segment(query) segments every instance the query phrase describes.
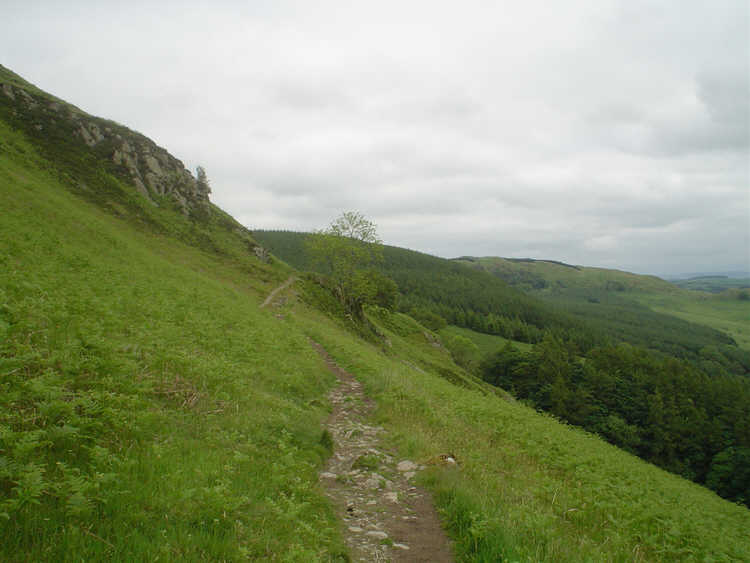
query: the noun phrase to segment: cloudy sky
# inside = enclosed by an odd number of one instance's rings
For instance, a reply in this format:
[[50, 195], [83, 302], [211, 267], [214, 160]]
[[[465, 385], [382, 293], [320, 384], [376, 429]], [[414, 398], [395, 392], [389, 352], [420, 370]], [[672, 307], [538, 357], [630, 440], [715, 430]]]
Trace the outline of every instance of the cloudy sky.
[[323, 227], [344, 210], [358, 210], [376, 222], [384, 242], [442, 256], [483, 255], [542, 258], [656, 274], [750, 269], [750, 51], [748, 2], [717, 0], [465, 1], [294, 1], [141, 2], [4, 0], [0, 25], [0, 62], [40, 87], [96, 115], [113, 119], [153, 138], [191, 168], [203, 164], [213, 185], [212, 200], [249, 227], [306, 230]]

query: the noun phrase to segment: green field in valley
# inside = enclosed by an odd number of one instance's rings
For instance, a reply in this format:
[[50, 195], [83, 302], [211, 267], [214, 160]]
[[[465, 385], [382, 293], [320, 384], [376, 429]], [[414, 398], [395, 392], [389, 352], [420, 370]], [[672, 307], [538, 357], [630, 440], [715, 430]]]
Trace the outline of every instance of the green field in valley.
[[691, 322], [705, 325], [728, 334], [736, 341], [738, 345], [746, 350], [750, 350], [750, 300], [726, 297], [721, 294], [708, 294], [700, 292], [686, 291], [675, 295], [652, 294], [642, 294], [634, 297], [640, 302], [648, 306], [655, 311], [672, 315]]

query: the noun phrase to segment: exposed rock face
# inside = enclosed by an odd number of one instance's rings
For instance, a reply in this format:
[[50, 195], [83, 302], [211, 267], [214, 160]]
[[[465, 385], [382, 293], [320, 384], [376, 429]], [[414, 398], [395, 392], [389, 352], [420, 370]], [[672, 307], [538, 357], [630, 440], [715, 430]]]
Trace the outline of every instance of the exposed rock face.
[[194, 210], [208, 205], [210, 189], [207, 184], [198, 182], [179, 160], [148, 138], [114, 122], [92, 116], [71, 105], [56, 100], [32, 87], [27, 89], [13, 83], [4, 81], [0, 75], [0, 101], [11, 105], [17, 111], [33, 116], [33, 127], [42, 133], [49, 124], [64, 125], [71, 133], [72, 141], [83, 143], [98, 155], [112, 161], [136, 187], [141, 194], [155, 204], [162, 196], [171, 197], [186, 215]]

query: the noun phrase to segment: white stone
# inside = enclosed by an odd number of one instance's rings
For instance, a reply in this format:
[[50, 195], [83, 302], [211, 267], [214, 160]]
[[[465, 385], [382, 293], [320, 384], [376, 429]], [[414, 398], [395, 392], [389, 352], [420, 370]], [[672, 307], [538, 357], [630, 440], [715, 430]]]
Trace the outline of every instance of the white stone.
[[371, 477], [367, 479], [364, 483], [364, 487], [371, 489], [376, 489], [380, 488], [382, 484], [386, 481], [384, 477], [374, 472]]
[[392, 547], [404, 550], [407, 550], [411, 549], [407, 545], [399, 543], [394, 543]]
[[397, 503], [398, 501], [398, 493], [396, 492], [389, 492], [384, 494], [384, 497], [388, 500], [392, 502]]
[[328, 479], [336, 479], [337, 477], [338, 476], [334, 473], [328, 472], [322, 472], [320, 475], [321, 478]]
[[388, 537], [387, 533], [381, 531], [373, 530], [374, 531], [370, 531], [366, 532], [366, 535], [377, 539], [384, 539], [388, 538]]
[[406, 479], [410, 479], [414, 477], [416, 473], [417, 472], [412, 471], [408, 471], [404, 473], [404, 476]]
[[351, 532], [355, 533], [359, 533], [363, 532], [363, 528], [362, 528], [358, 526], [351, 526], [347, 529]]
[[401, 472], [405, 472], [417, 470], [418, 466], [413, 462], [408, 460], [404, 460], [397, 464], [397, 470]]

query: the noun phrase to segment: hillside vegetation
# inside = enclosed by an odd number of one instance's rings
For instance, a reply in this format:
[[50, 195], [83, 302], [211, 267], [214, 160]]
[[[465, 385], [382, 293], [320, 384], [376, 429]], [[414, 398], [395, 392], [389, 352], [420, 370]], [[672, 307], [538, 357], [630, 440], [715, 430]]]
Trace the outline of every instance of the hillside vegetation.
[[716, 373], [750, 374], [750, 348], [747, 344], [750, 331], [750, 299], [744, 300], [738, 294], [712, 297], [708, 294], [682, 289], [657, 277], [640, 275], [614, 270], [576, 266], [541, 260], [522, 260], [491, 257], [478, 258], [462, 257], [456, 261], [492, 274], [529, 294], [580, 320], [613, 342], [623, 341], [655, 350], [700, 366], [717, 357], [721, 360], [707, 372], [710, 376]]
[[376, 416], [400, 455], [422, 460], [450, 450], [461, 462], [458, 469], [433, 467], [420, 478], [432, 490], [460, 561], [733, 561], [750, 559], [750, 512], [699, 486], [665, 472], [582, 431], [507, 398], [454, 363], [435, 335], [405, 314], [374, 307], [366, 310], [370, 330], [359, 329], [335, 308], [335, 299], [314, 279], [303, 278], [287, 289], [278, 307], [259, 308], [265, 297], [296, 271], [258, 250], [254, 237], [211, 203], [185, 208], [171, 193], [143, 195], [130, 173], [110, 167], [111, 155], [99, 154], [78, 137], [59, 137], [62, 148], [27, 132], [27, 126], [0, 113], [0, 419], [0, 561], [347, 561], [339, 524], [318, 482], [318, 471], [331, 451], [322, 431], [334, 378], [308, 342], [312, 337], [362, 382], [378, 406]]
[[621, 291], [673, 292], [677, 290], [674, 285], [654, 276], [639, 275], [617, 270], [570, 265], [555, 261], [526, 259], [511, 259], [495, 257], [462, 257], [455, 260], [489, 272], [506, 281], [510, 284], [524, 290], [561, 289], [570, 288]]
[[[598, 340], [597, 335], [583, 329], [583, 325], [570, 316], [555, 310], [539, 300], [529, 296], [491, 275], [452, 261], [411, 250], [385, 245], [380, 271], [395, 281], [400, 292], [399, 309], [410, 314], [435, 331], [448, 323], [527, 342], [539, 342], [545, 330], [557, 330], [577, 339], [582, 347], [590, 346]], [[306, 233], [283, 231], [256, 230], [252, 234], [258, 241], [291, 265], [302, 270], [315, 269], [305, 250]]]
[[[396, 247], [385, 247], [381, 272], [395, 280], [399, 290], [398, 308], [440, 334], [442, 342], [457, 364], [537, 408], [601, 436], [609, 442], [673, 472], [712, 488], [730, 500], [750, 503], [750, 408], [750, 352], [742, 349], [725, 332], [650, 308], [643, 300], [656, 294], [663, 299], [682, 300], [687, 292], [653, 277], [539, 261], [502, 261], [511, 272], [517, 263], [525, 270], [535, 269], [536, 275], [551, 271], [548, 287], [525, 295], [483, 269], [482, 264], [497, 264], [494, 259], [451, 261]], [[297, 267], [316, 267], [307, 260], [304, 233], [256, 231], [254, 237]], [[554, 278], [567, 280], [558, 285]]]
[[733, 289], [750, 289], [750, 278], [732, 278], [724, 276], [703, 276], [699, 277], [681, 280], [674, 280], [672, 283], [679, 287], [696, 291], [701, 291], [713, 293], [719, 293]]

